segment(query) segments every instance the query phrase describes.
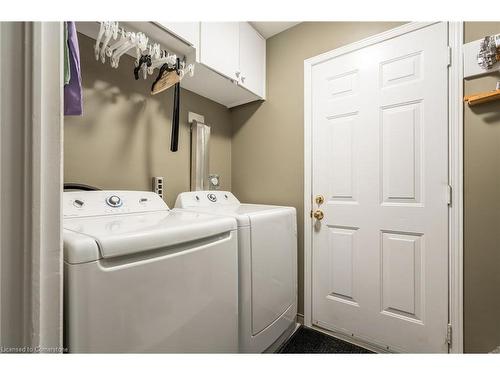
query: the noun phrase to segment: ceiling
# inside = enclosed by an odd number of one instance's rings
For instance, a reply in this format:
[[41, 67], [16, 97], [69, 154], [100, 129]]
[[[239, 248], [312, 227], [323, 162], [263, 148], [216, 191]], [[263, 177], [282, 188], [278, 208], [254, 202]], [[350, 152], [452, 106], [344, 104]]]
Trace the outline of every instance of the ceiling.
[[263, 37], [267, 39], [275, 35], [296, 25], [301, 22], [249, 22]]

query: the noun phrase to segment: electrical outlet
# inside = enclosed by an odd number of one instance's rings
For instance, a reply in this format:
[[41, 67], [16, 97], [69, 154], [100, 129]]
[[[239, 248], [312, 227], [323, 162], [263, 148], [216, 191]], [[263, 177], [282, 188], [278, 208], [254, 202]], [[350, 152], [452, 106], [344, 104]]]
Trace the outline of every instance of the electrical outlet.
[[164, 177], [160, 176], [155, 176], [157, 177], [153, 177], [152, 190], [152, 191], [156, 193], [163, 199], [164, 195], [163, 196], [164, 188]]
[[219, 190], [220, 188], [220, 176], [216, 174], [210, 174], [208, 178], [209, 186], [209, 190]]

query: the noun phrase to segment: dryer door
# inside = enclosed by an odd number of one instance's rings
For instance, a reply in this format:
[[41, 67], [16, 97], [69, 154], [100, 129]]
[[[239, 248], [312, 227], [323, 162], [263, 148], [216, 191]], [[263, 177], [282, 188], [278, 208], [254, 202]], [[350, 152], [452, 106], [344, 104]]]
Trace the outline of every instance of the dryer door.
[[252, 275], [252, 334], [256, 335], [272, 324], [296, 301], [296, 267], [297, 245], [296, 217], [294, 208], [283, 208], [250, 215], [251, 227], [251, 240], [252, 248], [251, 253]]

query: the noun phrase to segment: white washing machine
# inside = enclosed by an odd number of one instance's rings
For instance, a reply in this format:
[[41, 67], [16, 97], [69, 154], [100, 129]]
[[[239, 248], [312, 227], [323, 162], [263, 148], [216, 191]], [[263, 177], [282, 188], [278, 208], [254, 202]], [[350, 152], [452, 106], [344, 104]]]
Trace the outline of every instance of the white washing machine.
[[70, 352], [147, 352], [151, 353], [186, 352], [226, 352], [233, 353], [238, 351], [238, 259], [236, 220], [228, 217], [219, 217], [180, 210], [170, 210], [159, 196], [150, 192], [122, 191], [84, 191], [63, 193], [64, 229], [64, 270], [65, 344]]
[[238, 226], [239, 264], [239, 291], [240, 351], [253, 353], [272, 351], [288, 338], [295, 328], [297, 307], [297, 229], [295, 208], [289, 207], [249, 204], [242, 204], [232, 193], [223, 191], [196, 191], [181, 193], [177, 198], [175, 207], [202, 213], [209, 213], [222, 216], [236, 218]]

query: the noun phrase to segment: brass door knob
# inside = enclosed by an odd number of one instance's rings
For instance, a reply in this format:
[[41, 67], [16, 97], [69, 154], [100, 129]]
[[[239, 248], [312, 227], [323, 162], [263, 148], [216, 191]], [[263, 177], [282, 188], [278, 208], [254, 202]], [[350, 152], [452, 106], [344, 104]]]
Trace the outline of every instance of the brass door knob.
[[324, 214], [321, 210], [317, 209], [319, 210], [314, 211], [313, 215], [316, 220], [322, 220], [324, 218]]
[[316, 203], [319, 205], [322, 205], [320, 204], [324, 203], [324, 197], [321, 195], [317, 195], [315, 198]]

